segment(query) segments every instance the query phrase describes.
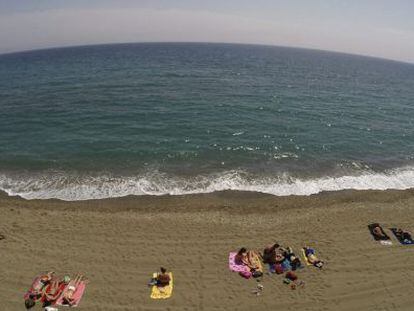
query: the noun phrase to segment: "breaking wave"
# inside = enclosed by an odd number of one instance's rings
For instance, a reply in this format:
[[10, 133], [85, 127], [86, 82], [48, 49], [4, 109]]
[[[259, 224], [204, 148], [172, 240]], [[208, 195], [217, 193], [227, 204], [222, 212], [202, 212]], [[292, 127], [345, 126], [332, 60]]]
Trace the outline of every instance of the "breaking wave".
[[103, 174], [99, 176], [81, 176], [74, 174], [65, 174], [61, 172], [52, 173], [52, 172], [27, 175], [0, 174], [0, 189], [10, 195], [15, 195], [28, 199], [47, 199], [54, 198], [69, 201], [111, 198], [132, 195], [180, 195], [202, 193], [209, 193], [217, 191], [231, 190], [248, 191], [264, 193], [280, 196], [295, 195], [310, 195], [325, 191], [335, 191], [348, 189], [363, 190], [370, 190], [405, 189], [414, 188], [414, 167], [406, 167], [378, 173], [366, 171], [357, 174], [346, 176], [328, 176], [308, 179], [292, 177], [287, 174], [275, 177], [256, 177], [242, 171], [229, 171], [220, 173], [190, 177], [175, 177], [159, 172], [146, 173], [140, 176], [113, 176], [109, 174]]

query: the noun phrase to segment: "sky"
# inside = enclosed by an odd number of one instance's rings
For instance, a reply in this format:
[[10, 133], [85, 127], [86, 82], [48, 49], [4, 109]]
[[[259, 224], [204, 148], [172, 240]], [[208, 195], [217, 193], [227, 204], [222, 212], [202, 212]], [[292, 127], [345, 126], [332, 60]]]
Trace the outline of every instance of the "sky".
[[406, 0], [245, 0], [134, 0], [0, 0], [0, 53], [54, 47], [108, 43], [143, 42], [224, 42], [261, 44], [310, 48], [374, 56], [414, 63], [414, 0]]

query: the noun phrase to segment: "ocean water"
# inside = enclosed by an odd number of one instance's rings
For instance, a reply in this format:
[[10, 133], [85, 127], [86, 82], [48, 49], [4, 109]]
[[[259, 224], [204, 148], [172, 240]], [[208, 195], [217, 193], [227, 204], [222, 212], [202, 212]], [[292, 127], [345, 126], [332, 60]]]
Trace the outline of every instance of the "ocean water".
[[154, 43], [150, 44], [126, 44], [65, 48], [0, 55], [0, 190], [29, 199], [52, 198], [75, 200], [149, 194], [153, 195], [198, 193], [232, 189], [263, 192], [277, 195], [308, 194], [345, 189], [405, 189], [414, 187], [414, 65], [352, 55], [300, 49], [251, 45]]

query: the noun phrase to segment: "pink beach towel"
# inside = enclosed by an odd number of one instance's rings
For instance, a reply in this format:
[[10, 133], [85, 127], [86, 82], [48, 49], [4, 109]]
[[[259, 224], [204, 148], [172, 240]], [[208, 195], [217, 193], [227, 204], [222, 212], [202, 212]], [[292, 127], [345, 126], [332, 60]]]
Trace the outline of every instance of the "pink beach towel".
[[229, 255], [229, 269], [234, 272], [238, 272], [242, 277], [246, 278], [250, 278], [252, 274], [251, 273], [249, 267], [248, 267], [245, 265], [236, 264], [235, 261], [236, 252], [230, 252]]
[[[71, 305], [71, 307], [75, 307], [79, 304], [82, 297], [84, 293], [86, 286], [85, 282], [81, 282], [77, 287], [73, 295], [74, 302], [75, 303]], [[68, 305], [63, 304], [63, 297], [65, 292], [67, 288], [65, 288], [62, 294], [58, 300], [56, 301], [56, 305], [65, 306], [70, 306]]]

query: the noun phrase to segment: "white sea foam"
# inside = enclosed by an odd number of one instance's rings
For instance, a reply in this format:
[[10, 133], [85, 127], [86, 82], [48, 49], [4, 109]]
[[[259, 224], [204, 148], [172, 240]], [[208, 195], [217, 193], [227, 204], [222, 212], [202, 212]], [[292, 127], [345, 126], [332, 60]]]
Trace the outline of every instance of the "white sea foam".
[[255, 178], [244, 172], [232, 171], [190, 178], [182, 178], [168, 176], [158, 172], [132, 177], [116, 177], [108, 175], [102, 175], [97, 177], [89, 176], [81, 176], [52, 173], [28, 176], [13, 176], [9, 174], [0, 174], [0, 189], [11, 195], [17, 195], [27, 199], [44, 199], [55, 198], [70, 201], [92, 199], [99, 199], [132, 195], [176, 195], [202, 193], [207, 193], [226, 190], [234, 190], [260, 192], [279, 196], [294, 195], [310, 195], [325, 191], [335, 191], [347, 189], [365, 190], [374, 189], [378, 190], [414, 188], [414, 167], [407, 167], [379, 173], [365, 171], [357, 175], [308, 179], [294, 178], [286, 174], [281, 176]]

